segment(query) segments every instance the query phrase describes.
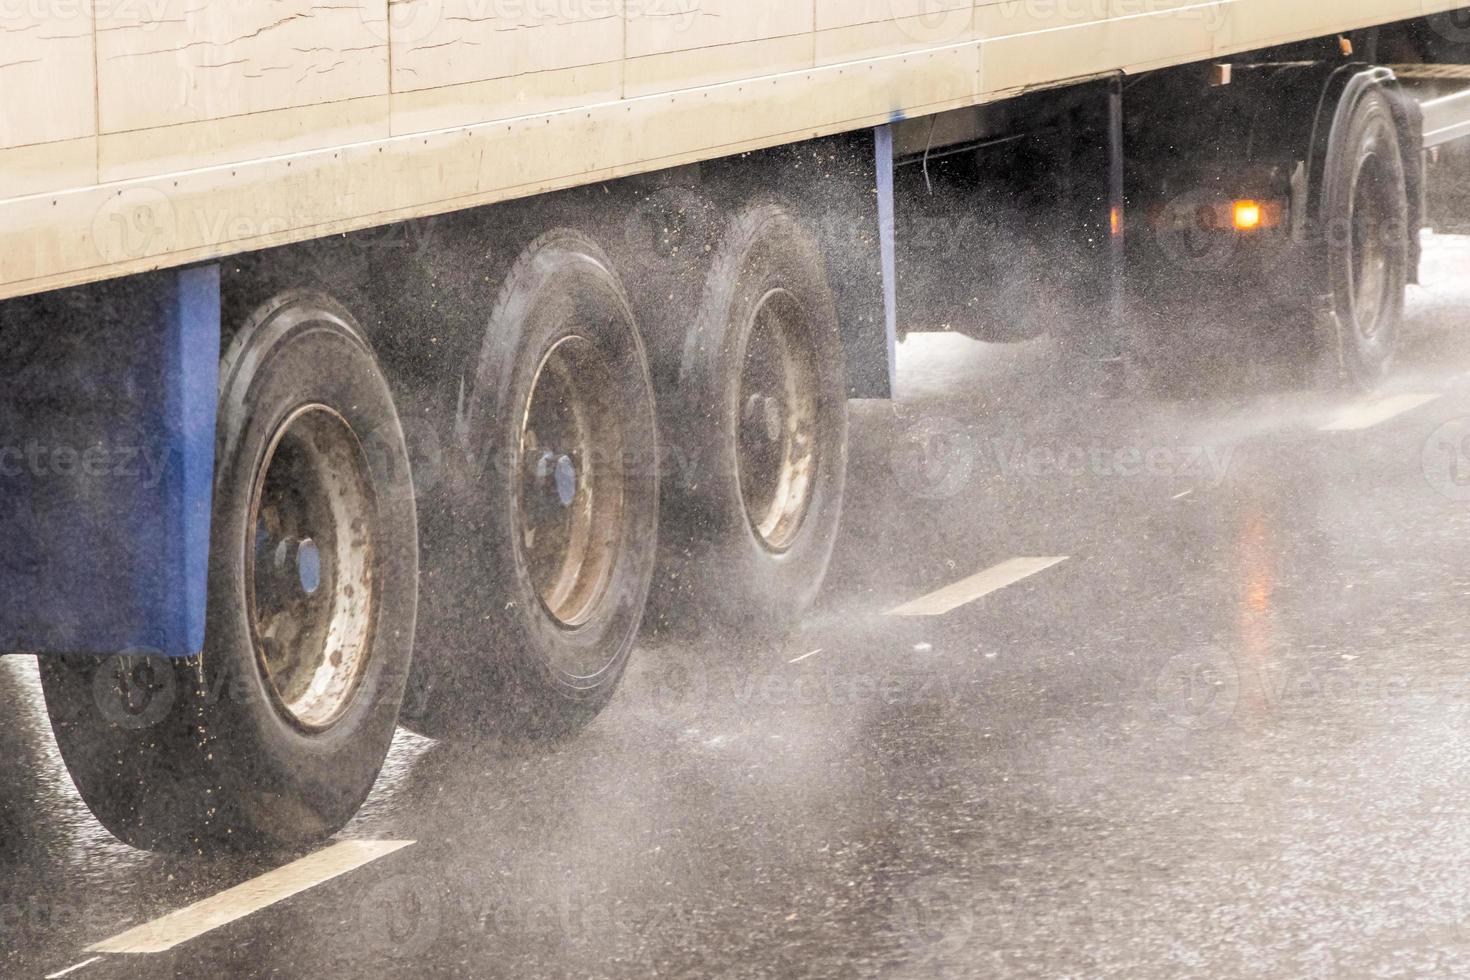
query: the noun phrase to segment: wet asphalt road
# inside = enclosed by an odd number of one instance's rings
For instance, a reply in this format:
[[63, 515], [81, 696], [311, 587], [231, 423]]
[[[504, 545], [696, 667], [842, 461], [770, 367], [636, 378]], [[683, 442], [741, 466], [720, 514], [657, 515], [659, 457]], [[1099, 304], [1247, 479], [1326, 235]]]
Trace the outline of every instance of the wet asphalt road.
[[[1470, 974], [1470, 442], [1470, 239], [1433, 242], [1426, 287], [1412, 290], [1407, 350], [1396, 378], [1375, 399], [1297, 393], [1260, 381], [1188, 402], [1085, 396], [1049, 340], [1003, 349], [951, 337], [917, 337], [902, 348], [900, 401], [854, 404], [848, 513], [824, 599], [795, 636], [775, 647], [725, 635], [694, 646], [653, 640], [640, 651], [616, 702], [581, 738], [534, 753], [456, 748], [402, 735], [371, 801], [342, 837], [417, 843], [162, 954], [93, 956], [85, 947], [286, 863], [292, 855], [187, 861], [134, 852], [107, 838], [75, 796], [50, 739], [31, 661], [0, 660], [0, 976], [43, 976], [85, 962], [72, 976], [773, 976], [1100, 975], [1445, 976]], [[1018, 555], [1068, 560], [937, 617], [893, 618], [885, 611]], [[1363, 423], [1413, 403], [1412, 393], [1432, 399], [1361, 429], [1321, 431], [1335, 420]]]

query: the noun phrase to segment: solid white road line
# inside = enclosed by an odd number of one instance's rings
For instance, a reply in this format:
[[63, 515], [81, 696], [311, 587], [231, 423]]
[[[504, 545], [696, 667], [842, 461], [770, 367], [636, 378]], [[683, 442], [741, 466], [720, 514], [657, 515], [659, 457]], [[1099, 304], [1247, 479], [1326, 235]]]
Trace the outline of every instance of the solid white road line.
[[1443, 395], [1435, 393], [1407, 393], [1387, 397], [1347, 407], [1341, 411], [1329, 422], [1321, 427], [1320, 431], [1356, 431], [1370, 428], [1438, 399]]
[[93, 957], [51, 974], [46, 975], [45, 980], [58, 980], [63, 977], [67, 976], [85, 967], [101, 960], [102, 956], [93, 956]]
[[1008, 560], [953, 584], [888, 611], [887, 616], [937, 616], [1029, 577], [1066, 560], [1068, 556], [1020, 557]]
[[820, 653], [823, 652], [823, 648], [818, 648], [810, 652], [799, 656], [788, 661], [789, 664], [794, 664]]
[[414, 841], [365, 841], [350, 840], [341, 842], [187, 907], [88, 947], [86, 953], [156, 953], [163, 952], [410, 845]]

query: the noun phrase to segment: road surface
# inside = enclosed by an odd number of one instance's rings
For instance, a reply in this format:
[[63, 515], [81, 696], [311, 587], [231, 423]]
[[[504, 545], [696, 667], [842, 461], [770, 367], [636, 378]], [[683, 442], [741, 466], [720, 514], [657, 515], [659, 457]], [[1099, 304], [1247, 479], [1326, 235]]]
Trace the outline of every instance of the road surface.
[[132, 851], [112, 841], [86, 813], [57, 759], [28, 659], [0, 660], [0, 975], [20, 977], [314, 976], [866, 976], [1467, 975], [1470, 962], [1470, 318], [1470, 239], [1433, 239], [1425, 287], [1413, 288], [1403, 365], [1374, 397], [1298, 393], [1259, 377], [1188, 401], [1084, 395], [1050, 340], [1005, 349], [941, 335], [903, 344], [899, 401], [854, 404], [848, 512], [824, 598], [796, 635], [776, 645], [728, 634], [694, 644], [655, 637], [642, 646], [614, 705], [576, 740], [535, 750], [448, 747], [403, 734], [367, 807], [334, 843], [314, 854], [181, 860]]

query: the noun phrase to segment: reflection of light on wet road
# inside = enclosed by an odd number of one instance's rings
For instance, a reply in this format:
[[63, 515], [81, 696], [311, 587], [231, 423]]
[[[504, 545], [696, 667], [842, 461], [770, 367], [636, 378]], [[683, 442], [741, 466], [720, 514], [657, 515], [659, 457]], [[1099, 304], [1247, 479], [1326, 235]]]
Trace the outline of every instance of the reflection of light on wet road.
[[1015, 379], [1018, 373], [1033, 379], [1046, 372], [1057, 355], [1055, 342], [1046, 338], [1015, 344], [989, 344], [954, 333], [912, 334], [897, 349], [898, 375], [896, 397], [901, 402], [926, 401], [984, 388], [987, 380]]
[[[7, 656], [0, 658], [0, 671], [24, 693], [22, 697], [9, 699], [7, 706], [8, 724], [36, 732], [49, 731], [49, 721], [46, 714], [38, 670], [34, 657]], [[34, 745], [34, 749], [43, 755], [47, 764], [37, 775], [53, 784], [66, 781], [58, 778], [58, 774], [65, 771], [55, 741], [49, 738], [40, 738]]]
[[1277, 555], [1280, 546], [1270, 517], [1257, 500], [1251, 500], [1243, 515], [1235, 544], [1242, 581], [1237, 617], [1241, 654], [1239, 669], [1249, 674], [1254, 683], [1241, 683], [1239, 711], [1254, 721], [1262, 721], [1270, 712], [1268, 669], [1273, 662], [1272, 650], [1274, 609], [1273, 602], [1277, 579]]
[[[27, 751], [35, 755], [34, 763], [23, 775], [38, 784], [28, 795], [36, 804], [51, 834], [64, 837], [68, 863], [78, 867], [115, 865], [119, 867], [143, 867], [147, 862], [147, 855], [120, 843], [96, 822], [78, 794], [63, 763], [59, 750], [52, 735], [35, 658], [27, 656], [0, 656], [0, 695], [12, 733], [23, 738]], [[12, 685], [17, 689], [14, 693], [3, 689]]]

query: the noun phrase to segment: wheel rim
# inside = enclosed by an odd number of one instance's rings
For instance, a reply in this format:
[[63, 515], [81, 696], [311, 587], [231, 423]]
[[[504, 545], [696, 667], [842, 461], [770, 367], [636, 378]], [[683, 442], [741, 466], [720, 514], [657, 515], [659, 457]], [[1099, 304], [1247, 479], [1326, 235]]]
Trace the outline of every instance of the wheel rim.
[[253, 539], [247, 547], [246, 572], [248, 612], [257, 659], [280, 714], [304, 731], [322, 731], [338, 720], [350, 705], [369, 663], [375, 598], [373, 569], [375, 504], [362, 445], [346, 419], [328, 406], [312, 404], [297, 409], [279, 425], [268, 446], [253, 493], [250, 517]]
[[756, 308], [748, 333], [739, 391], [738, 450], [740, 492], [748, 521], [764, 547], [775, 552], [787, 551], [798, 534], [811, 505], [818, 459], [817, 359], [812, 346], [813, 325], [805, 310], [790, 292], [781, 289], [770, 291]]
[[[537, 596], [546, 612], [563, 628], [576, 628], [591, 619], [609, 588], [622, 539], [625, 485], [623, 450], [625, 440], [616, 399], [617, 388], [596, 344], [576, 335], [559, 341], [544, 357], [534, 379], [522, 423], [519, 452], [522, 468], [517, 510], [517, 534]], [[585, 676], [596, 672], [606, 651], [596, 651], [554, 665], [567, 673]]]
[[1384, 310], [1387, 304], [1392, 252], [1387, 237], [1391, 230], [1388, 226], [1390, 207], [1388, 197], [1391, 184], [1387, 172], [1375, 154], [1363, 160], [1353, 192], [1351, 231], [1352, 238], [1351, 289], [1358, 332], [1366, 340], [1372, 340], [1382, 330]]

